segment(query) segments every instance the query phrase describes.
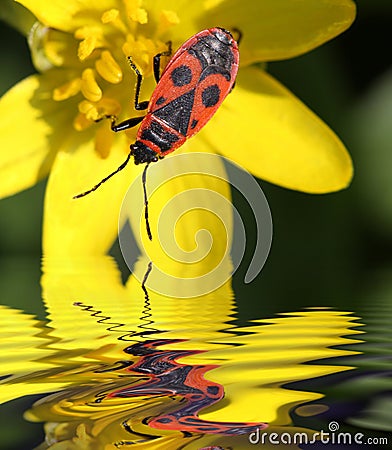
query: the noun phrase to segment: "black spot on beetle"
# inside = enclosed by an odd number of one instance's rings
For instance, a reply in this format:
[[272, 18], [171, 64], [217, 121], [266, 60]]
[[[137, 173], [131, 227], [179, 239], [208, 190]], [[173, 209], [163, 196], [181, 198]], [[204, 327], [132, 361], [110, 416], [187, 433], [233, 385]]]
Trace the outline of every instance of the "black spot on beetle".
[[166, 100], [166, 98], [162, 96], [158, 98], [156, 102], [156, 105], [160, 105], [164, 103]]
[[198, 123], [198, 120], [194, 119], [193, 118], [191, 125], [191, 129], [195, 128]]
[[180, 66], [175, 68], [170, 75], [174, 85], [179, 87], [182, 86], [186, 85], [190, 83], [192, 79], [192, 72], [190, 68], [186, 65], [182, 65]]
[[219, 101], [221, 91], [217, 84], [216, 84], [206, 87], [202, 93], [202, 102], [205, 107], [212, 107], [216, 105]]

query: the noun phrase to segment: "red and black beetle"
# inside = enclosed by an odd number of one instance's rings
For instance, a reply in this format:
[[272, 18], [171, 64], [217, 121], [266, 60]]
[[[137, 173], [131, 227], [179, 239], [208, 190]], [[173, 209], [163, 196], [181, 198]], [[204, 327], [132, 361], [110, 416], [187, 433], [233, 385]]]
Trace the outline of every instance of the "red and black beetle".
[[[153, 65], [157, 85], [149, 101], [138, 102], [142, 80], [141, 74], [129, 57], [129, 61], [137, 77], [134, 106], [136, 110], [147, 110], [147, 115], [128, 119], [118, 124], [115, 116], [104, 116], [111, 120], [111, 129], [116, 132], [132, 128], [141, 122], [135, 142], [130, 145], [130, 151], [125, 161], [112, 173], [106, 177], [91, 189], [73, 197], [78, 199], [92, 192], [126, 166], [133, 155], [135, 164], [147, 163], [143, 176], [144, 192], [145, 188], [146, 170], [149, 163], [157, 161], [178, 148], [189, 138], [195, 134], [209, 121], [233, 87], [238, 72], [239, 56], [238, 45], [230, 32], [222, 28], [216, 27], [196, 33], [178, 49], [160, 75], [160, 58], [171, 54], [171, 42], [168, 51], [155, 55]], [[145, 193], [146, 215], [147, 220], [147, 199]], [[147, 221], [147, 229], [151, 238]]]

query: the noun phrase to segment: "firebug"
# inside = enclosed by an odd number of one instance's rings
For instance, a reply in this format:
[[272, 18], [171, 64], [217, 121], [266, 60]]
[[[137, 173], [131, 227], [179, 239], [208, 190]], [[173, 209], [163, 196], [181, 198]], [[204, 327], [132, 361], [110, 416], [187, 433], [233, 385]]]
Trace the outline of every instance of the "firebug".
[[149, 238], [152, 239], [148, 221], [148, 205], [145, 184], [148, 165], [157, 161], [178, 148], [188, 139], [199, 131], [212, 117], [234, 86], [238, 70], [239, 60], [238, 44], [230, 32], [222, 28], [216, 27], [199, 32], [186, 41], [176, 52], [160, 74], [161, 57], [171, 55], [171, 42], [168, 43], [168, 50], [154, 56], [153, 69], [157, 85], [149, 101], [139, 101], [142, 79], [142, 75], [130, 57], [129, 62], [137, 77], [134, 104], [136, 110], [148, 110], [145, 116], [130, 118], [118, 124], [116, 116], [104, 116], [111, 120], [111, 129], [116, 132], [125, 130], [140, 124], [135, 143], [130, 145], [130, 151], [126, 159], [120, 166], [91, 189], [73, 197], [80, 198], [92, 192], [127, 165], [132, 156], [136, 164], [146, 163], [142, 178], [144, 191], [146, 224]]

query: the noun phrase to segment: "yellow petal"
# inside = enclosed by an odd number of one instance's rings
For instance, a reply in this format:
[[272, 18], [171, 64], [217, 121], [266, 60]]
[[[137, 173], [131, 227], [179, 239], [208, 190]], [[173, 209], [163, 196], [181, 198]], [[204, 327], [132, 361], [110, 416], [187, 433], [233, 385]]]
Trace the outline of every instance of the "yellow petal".
[[70, 0], [66, 1], [60, 0], [53, 0], [49, 1], [43, 0], [17, 0], [34, 14], [40, 22], [50, 27], [65, 31], [73, 31], [81, 26], [91, 23], [95, 23], [101, 16], [103, 11], [115, 7], [117, 2], [114, 0], [100, 0], [99, 2], [91, 0]]
[[[145, 227], [143, 197], [140, 180], [136, 180], [136, 185], [131, 187], [125, 198], [122, 210], [121, 222], [130, 221], [140, 249], [144, 250], [154, 265], [153, 275], [148, 280], [149, 288], [166, 296], [185, 297], [194, 297], [208, 293], [220, 287], [230, 278], [232, 266], [230, 256], [233, 227], [233, 213], [230, 194], [230, 189], [222, 159], [214, 154], [202, 153], [203, 148], [199, 144], [196, 155], [185, 148], [151, 166], [147, 173], [147, 185], [150, 222], [153, 239], [149, 242]], [[124, 252], [127, 248], [126, 243], [122, 248], [126, 261], [128, 256]], [[140, 281], [144, 274], [138, 274]]]
[[354, 2], [350, 0], [304, 0], [300, 1], [286, 0], [241, 1], [235, 0], [228, 0], [220, 2], [199, 19], [200, 29], [218, 25], [232, 29], [236, 28], [242, 32], [243, 39], [240, 46], [242, 65], [258, 61], [269, 61], [289, 58], [309, 51], [338, 35], [348, 28], [354, 20], [356, 8]]
[[324, 193], [338, 190], [348, 186], [352, 176], [352, 164], [351, 159], [343, 144], [330, 128], [323, 122], [291, 93], [267, 73], [255, 68], [247, 68], [240, 71], [237, 85], [210, 123], [205, 127], [201, 134], [216, 150], [239, 164], [258, 177], [287, 188], [312, 193]]
[[69, 111], [60, 104], [50, 100], [52, 93], [53, 81], [48, 82], [47, 78], [34, 75], [23, 80], [6, 93], [0, 100], [0, 169], [1, 173], [0, 196], [5, 197], [32, 186], [42, 178], [46, 176], [49, 171], [56, 153], [56, 147], [53, 143], [61, 140], [64, 128], [70, 120]]
[[[177, 0], [145, 0], [144, 4], [150, 15], [150, 22], [154, 21], [158, 24], [157, 33], [162, 34], [165, 38], [172, 40], [173, 46], [173, 50], [177, 48], [190, 37], [204, 28], [200, 22], [201, 18], [205, 19], [206, 12], [205, 1], [201, 0], [195, 0], [191, 2], [180, 2]], [[219, 18], [211, 19], [212, 24], [211, 27], [216, 26], [219, 21]], [[164, 34], [166, 30], [174, 33]]]
[[112, 172], [125, 160], [127, 145], [125, 134], [117, 136], [109, 155], [106, 159], [102, 158], [95, 149], [94, 139], [87, 140], [82, 132], [72, 134], [60, 144], [60, 148], [49, 177], [45, 200], [43, 240], [43, 247], [46, 255], [105, 254], [108, 250], [117, 236], [119, 211], [126, 189], [142, 168], [134, 166], [131, 160], [127, 168], [115, 176], [93, 193], [78, 199], [73, 199], [74, 196], [89, 189]]

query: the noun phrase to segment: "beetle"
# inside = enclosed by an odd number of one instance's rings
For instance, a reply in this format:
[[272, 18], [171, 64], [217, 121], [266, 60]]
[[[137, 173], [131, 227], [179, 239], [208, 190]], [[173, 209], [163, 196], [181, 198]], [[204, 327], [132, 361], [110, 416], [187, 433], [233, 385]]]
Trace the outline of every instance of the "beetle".
[[157, 85], [149, 101], [139, 101], [142, 79], [142, 75], [129, 56], [128, 60], [137, 77], [135, 93], [134, 106], [136, 110], [147, 110], [146, 115], [128, 119], [118, 124], [116, 116], [108, 115], [103, 117], [111, 120], [111, 129], [116, 132], [131, 128], [141, 123], [134, 143], [130, 145], [130, 151], [125, 161], [114, 171], [89, 190], [73, 197], [80, 198], [92, 192], [127, 165], [132, 156], [136, 165], [146, 163], [142, 178], [144, 192], [146, 225], [149, 238], [152, 239], [148, 221], [148, 205], [146, 189], [146, 172], [149, 164], [157, 161], [183, 145], [185, 141], [197, 133], [212, 117], [234, 86], [238, 70], [239, 60], [238, 44], [229, 31], [218, 26], [197, 33], [185, 42], [172, 57], [160, 75], [160, 57], [171, 55], [171, 42], [168, 43], [168, 50], [155, 55], [153, 62], [153, 69]]

